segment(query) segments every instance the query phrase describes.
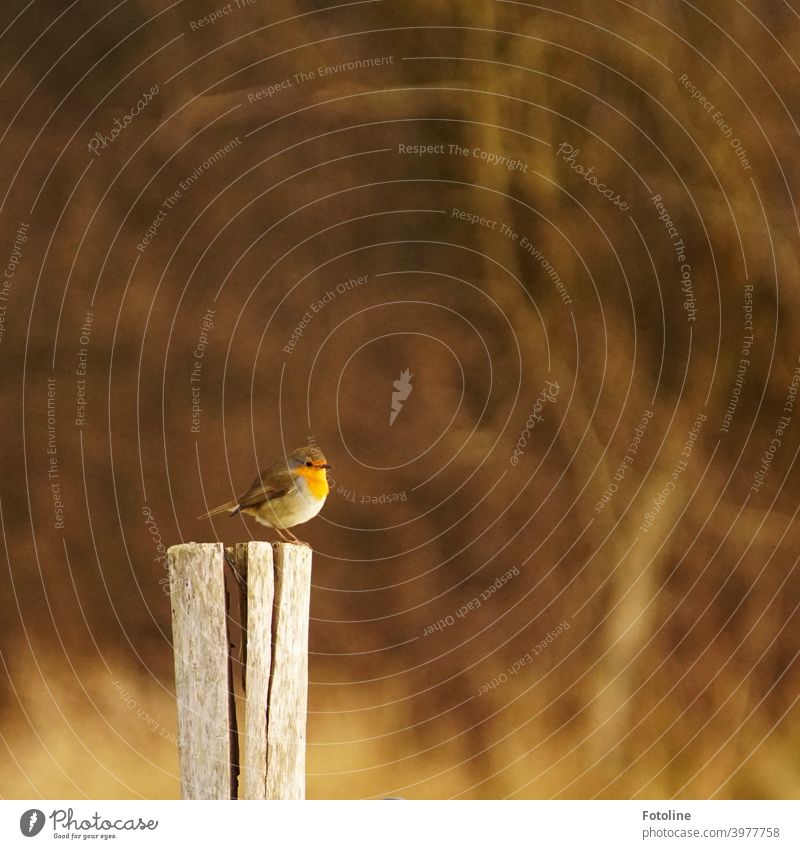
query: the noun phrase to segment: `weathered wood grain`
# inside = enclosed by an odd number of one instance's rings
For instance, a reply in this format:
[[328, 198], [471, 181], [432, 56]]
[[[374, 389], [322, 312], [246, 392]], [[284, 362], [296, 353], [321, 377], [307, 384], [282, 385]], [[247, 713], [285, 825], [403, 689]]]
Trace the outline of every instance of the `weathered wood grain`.
[[[268, 697], [266, 798], [271, 799], [304, 799], [308, 674], [308, 640], [312, 553], [310, 547], [286, 543], [274, 543], [274, 597], [272, 631], [272, 668]], [[248, 699], [252, 695], [248, 685]], [[252, 645], [249, 655], [252, 659]]]
[[241, 599], [242, 642], [246, 689], [243, 751], [237, 791], [240, 799], [304, 799], [308, 670], [308, 639], [312, 554], [309, 547], [286, 543], [250, 542], [225, 550], [221, 544], [186, 544], [169, 548], [182, 794], [185, 799], [230, 799], [237, 781], [239, 753], [231, 664], [231, 641], [224, 576], [224, 558], [227, 553], [239, 589], [247, 595]]
[[266, 799], [266, 785], [268, 701], [272, 658], [272, 627], [274, 592], [274, 570], [272, 545], [264, 541], [237, 545], [237, 562], [241, 563], [240, 570], [246, 576], [247, 610], [243, 625], [245, 629], [246, 695], [244, 731], [245, 736], [239, 799]]
[[168, 551], [171, 595], [176, 694], [178, 709], [178, 737], [182, 798], [187, 799], [229, 799], [231, 795], [231, 746], [229, 718], [228, 667], [228, 637], [226, 623], [223, 547], [221, 543], [198, 544], [190, 543], [170, 547]]

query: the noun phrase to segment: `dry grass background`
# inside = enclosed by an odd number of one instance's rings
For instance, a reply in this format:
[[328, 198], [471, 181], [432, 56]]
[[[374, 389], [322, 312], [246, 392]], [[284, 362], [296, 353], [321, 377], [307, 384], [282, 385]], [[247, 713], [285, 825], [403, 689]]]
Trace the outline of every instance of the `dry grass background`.
[[[315, 548], [308, 764], [310, 797], [796, 797], [800, 790], [798, 711], [797, 412], [760, 492], [748, 492], [780, 416], [798, 357], [797, 101], [800, 18], [790, 3], [565, 2], [554, 8], [507, 2], [374, 2], [329, 9], [307, 2], [254, 3], [197, 32], [189, 25], [214, 5], [99, 2], [82, 11], [49, 1], [26, 10], [15, 0], [1, 12], [3, 99], [3, 251], [9, 255], [19, 221], [30, 221], [31, 235], [13, 285], [0, 351], [5, 417], [0, 488], [5, 559], [0, 793], [5, 797], [175, 797], [178, 793], [169, 603], [158, 581], [165, 576], [141, 509], [149, 506], [163, 541], [247, 538], [258, 529], [234, 520], [211, 527], [193, 517], [242, 487], [285, 440], [291, 448], [313, 433], [332, 460], [337, 485], [320, 518], [302, 531]], [[672, 248], [649, 198], [660, 193], [686, 244], [697, 305], [696, 323], [688, 324]], [[564, 282], [573, 303], [566, 307], [541, 265], [499, 232], [452, 219], [453, 207], [503, 222], [538, 246]], [[301, 71], [372, 56], [393, 56], [391, 64], [299, 84], [252, 104], [246, 95]], [[744, 285], [754, 285], [753, 354], [730, 432], [719, 432], [740, 361]], [[398, 144], [455, 144], [510, 155], [529, 165], [525, 175], [452, 155], [401, 156]], [[237, 136], [243, 143], [202, 175], [167, 216], [145, 253], [135, 248], [164, 200], [206, 158]], [[55, 529], [47, 473], [47, 377], [56, 377], [56, 437], [66, 528]], [[708, 415], [685, 471], [649, 533], [639, 531], [644, 515], [665, 485], [700, 411]], [[316, 314], [290, 357], [281, 349], [309, 305], [335, 284], [359, 273], [371, 278]], [[200, 434], [191, 433], [190, 375], [203, 312], [217, 308], [202, 368]], [[613, 207], [555, 154], [564, 141], [631, 205], [629, 213]], [[158, 96], [99, 158], [85, 147], [156, 82]], [[80, 328], [93, 301], [86, 427], [74, 425]], [[646, 409], [654, 411], [636, 458], [609, 507], [594, 512]], [[699, 86], [741, 140], [753, 169], [745, 170], [713, 119], [678, 80], [683, 73]], [[547, 379], [561, 386], [515, 468], [508, 459]], [[564, 620], [572, 626], [505, 685], [477, 693]], [[513, 567], [520, 574], [453, 626], [422, 636]], [[406, 367], [414, 373], [414, 391], [389, 430], [392, 383]], [[404, 492], [407, 500], [388, 504], [351, 502], [343, 493]]]

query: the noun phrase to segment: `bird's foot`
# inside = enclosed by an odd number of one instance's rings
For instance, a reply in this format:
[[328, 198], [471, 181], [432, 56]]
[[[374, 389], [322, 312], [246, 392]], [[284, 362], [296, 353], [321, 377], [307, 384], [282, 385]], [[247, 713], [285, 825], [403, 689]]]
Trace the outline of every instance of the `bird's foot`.
[[289, 539], [285, 540], [291, 543], [304, 546], [311, 548], [309, 543], [301, 540], [295, 536], [292, 532], [284, 528], [281, 532]]

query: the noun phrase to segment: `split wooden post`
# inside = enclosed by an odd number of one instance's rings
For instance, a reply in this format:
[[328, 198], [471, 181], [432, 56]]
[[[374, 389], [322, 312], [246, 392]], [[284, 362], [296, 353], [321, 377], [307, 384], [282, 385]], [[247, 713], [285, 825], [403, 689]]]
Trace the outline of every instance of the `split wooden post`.
[[272, 623], [274, 600], [274, 572], [272, 547], [262, 542], [236, 545], [237, 568], [246, 580], [246, 603], [244, 607], [242, 627], [246, 634], [244, 661], [246, 694], [244, 733], [246, 743], [242, 767], [242, 779], [240, 783], [240, 799], [266, 799], [267, 736], [268, 705], [272, 659]]
[[229, 648], [226, 620], [223, 544], [191, 544], [172, 546], [168, 551], [171, 596], [176, 692], [178, 707], [178, 737], [182, 798], [187, 799], [231, 799], [231, 747], [228, 674]]
[[[251, 542], [231, 548], [240, 589], [247, 595], [242, 607], [243, 649], [246, 689], [243, 752], [237, 793], [241, 799], [305, 799], [305, 766], [308, 671], [308, 634], [312, 555], [309, 547], [286, 543]], [[231, 798], [234, 780], [228, 768], [234, 748], [230, 742], [235, 716], [229, 716], [229, 641], [225, 631], [224, 550], [221, 544], [193, 544], [174, 546], [169, 550], [179, 727], [180, 760], [184, 798]], [[201, 668], [205, 660], [187, 640], [187, 634], [203, 645], [224, 645], [224, 664], [220, 664], [217, 649], [213, 653], [213, 669]], [[213, 600], [215, 614], [210, 616], [209, 604], [192, 603], [199, 594]], [[189, 708], [206, 721], [192, 724], [183, 716]], [[207, 754], [208, 740], [219, 741], [212, 758]], [[212, 575], [213, 594], [207, 593], [208, 575]], [[200, 787], [216, 795], [198, 795]], [[211, 766], [222, 756], [222, 766]], [[190, 589], [181, 591], [187, 580]]]
[[275, 544], [275, 599], [272, 624], [273, 653], [268, 706], [266, 795], [268, 799], [305, 799], [305, 772], [308, 672], [308, 639], [311, 575], [311, 549], [307, 546]]

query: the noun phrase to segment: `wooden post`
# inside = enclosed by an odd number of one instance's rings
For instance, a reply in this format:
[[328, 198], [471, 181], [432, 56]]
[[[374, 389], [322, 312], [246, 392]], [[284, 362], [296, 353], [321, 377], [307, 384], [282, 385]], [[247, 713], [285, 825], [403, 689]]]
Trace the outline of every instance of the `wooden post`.
[[[241, 590], [246, 594], [246, 604], [242, 604], [242, 627], [246, 632], [243, 654], [246, 692], [242, 767], [239, 783], [239, 799], [305, 799], [305, 751], [308, 674], [308, 635], [312, 556], [310, 547], [286, 543], [252, 542], [235, 546], [235, 569]], [[233, 727], [228, 712], [228, 641], [225, 631], [225, 609], [223, 571], [223, 549], [221, 544], [172, 546], [169, 551], [179, 723], [180, 758], [184, 798], [229, 798], [232, 779], [228, 770], [233, 749], [229, 734]], [[211, 594], [203, 593], [209, 604], [191, 604], [198, 592], [180, 592], [185, 576], [200, 574], [216, 588], [213, 598], [215, 616], [209, 613]], [[206, 657], [186, 642], [186, 634], [201, 635], [201, 645], [210, 645], [212, 629], [215, 645], [224, 645], [223, 664], [214, 652], [211, 667], [205, 668]], [[203, 726], [189, 725], [183, 715], [186, 708], [204, 698], [216, 705], [213, 714], [201, 711], [209, 720]], [[208, 739], [220, 742], [213, 757], [224, 759], [212, 783], [208, 777], [212, 766], [205, 752]], [[198, 786], [213, 787], [215, 795], [196, 795]], [[180, 734], [185, 724], [188, 735]], [[228, 782], [223, 788], [222, 774]]]
[[240, 799], [266, 799], [267, 730], [267, 716], [272, 656], [272, 624], [274, 593], [273, 547], [267, 543], [237, 544], [237, 564], [246, 578], [246, 621], [242, 622], [246, 633], [245, 673], [246, 677], [245, 742]]
[[231, 795], [231, 742], [230, 738], [228, 670], [229, 645], [226, 625], [223, 544], [191, 544], [172, 546], [168, 551], [171, 595], [176, 692], [178, 707], [178, 738], [182, 799], [229, 799]]
[[308, 637], [312, 557], [310, 547], [283, 543], [274, 544], [275, 558], [275, 598], [272, 627], [273, 647], [268, 706], [266, 795], [268, 799], [304, 799], [308, 676]]

